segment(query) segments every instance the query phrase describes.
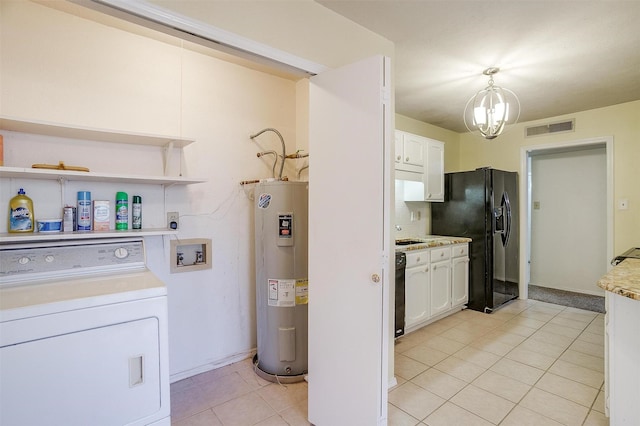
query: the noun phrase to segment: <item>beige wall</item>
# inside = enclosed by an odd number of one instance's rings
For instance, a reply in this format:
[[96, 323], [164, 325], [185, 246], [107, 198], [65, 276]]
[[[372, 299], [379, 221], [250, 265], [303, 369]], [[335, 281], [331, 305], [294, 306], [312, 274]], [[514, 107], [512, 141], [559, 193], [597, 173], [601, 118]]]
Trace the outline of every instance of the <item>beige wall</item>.
[[247, 0], [239, 1], [215, 1], [151, 0], [153, 4], [231, 32], [311, 61], [333, 68], [378, 54], [393, 56], [393, 43], [339, 15], [312, 0], [274, 1]]
[[[74, 204], [74, 190], [90, 190], [95, 199], [113, 199], [116, 190], [143, 196], [144, 226], [149, 226], [153, 212], [176, 211], [180, 213], [180, 238], [210, 238], [212, 242], [212, 270], [170, 275], [168, 247], [170, 237], [146, 237], [148, 266], [169, 286], [170, 373], [179, 379], [250, 353], [256, 344], [253, 227], [251, 189], [239, 186], [241, 180], [271, 177], [271, 162], [256, 158], [256, 152], [265, 149], [280, 149], [280, 141], [269, 132], [254, 142], [248, 136], [265, 127], [275, 127], [284, 135], [288, 154], [296, 150], [296, 122], [297, 91], [296, 82], [233, 64], [182, 47], [179, 40], [167, 42], [125, 31], [27, 1], [1, 2], [1, 6], [2, 62], [0, 66], [2, 103], [0, 113], [20, 118], [119, 131], [186, 136], [196, 141], [185, 148], [182, 157], [186, 176], [204, 178], [206, 183], [188, 186], [133, 185], [126, 183], [86, 183], [79, 189], [67, 185], [65, 204]], [[134, 145], [115, 144], [96, 144], [87, 152], [93, 172], [117, 173], [123, 156], [136, 158], [141, 166], [127, 170], [127, 174], [145, 174], [147, 164], [159, 161]], [[6, 166], [12, 166], [12, 152], [27, 150], [31, 156], [29, 164], [46, 162], [43, 158], [80, 165], [85, 163], [71, 162], [70, 153], [91, 143], [52, 140], [36, 149], [28, 137], [15, 143], [13, 137], [5, 136]], [[36, 212], [61, 211], [59, 183], [43, 181], [26, 182], [22, 179], [4, 179], [9, 187], [24, 185], [33, 196]], [[39, 188], [52, 187], [49, 195]], [[8, 199], [3, 188], [2, 199]]]
[[[563, 143], [608, 136], [612, 136], [614, 140], [614, 201], [621, 199], [629, 199], [629, 210], [619, 210], [614, 205], [614, 253], [620, 253], [640, 244], [640, 168], [638, 162], [640, 158], [640, 100], [627, 103], [524, 123], [519, 123], [497, 139], [490, 141], [468, 133], [458, 134], [399, 114], [395, 116], [397, 129], [440, 140], [445, 142], [445, 172], [469, 170], [486, 166], [522, 173], [521, 166], [521, 152], [523, 147]], [[576, 119], [576, 130], [573, 132], [525, 138], [523, 128], [572, 118]]]
[[[625, 198], [629, 201], [629, 210], [614, 210], [614, 253], [620, 253], [630, 248], [640, 245], [640, 173], [639, 161], [640, 157], [640, 101], [632, 102], [525, 123], [519, 123], [503, 135], [492, 141], [485, 140], [468, 133], [460, 134], [460, 153], [459, 170], [468, 170], [483, 166], [489, 166], [501, 169], [521, 172], [520, 165], [522, 147], [575, 141], [608, 136], [613, 136], [614, 144], [614, 201]], [[572, 119], [576, 119], [574, 132], [524, 138], [524, 127]]]
[[[1, 0], [0, 5], [0, 115], [86, 127], [192, 138], [197, 141], [185, 148], [182, 158], [185, 175], [208, 179], [204, 184], [154, 189], [161, 193], [157, 205], [142, 193], [147, 208], [180, 212], [180, 238], [212, 238], [213, 269], [185, 274], [169, 274], [168, 237], [147, 237], [148, 266], [169, 286], [170, 372], [175, 380], [229, 363], [250, 353], [256, 343], [253, 249], [252, 190], [239, 185], [240, 180], [270, 177], [272, 164], [255, 158], [259, 150], [280, 149], [279, 141], [269, 132], [252, 142], [247, 136], [263, 128], [274, 127], [281, 131], [287, 144], [287, 153], [308, 148], [308, 80], [296, 81], [222, 60], [220, 55], [178, 39], [134, 26], [60, 0]], [[393, 44], [308, 0], [287, 2], [217, 2], [216, 17], [245, 37], [260, 35], [258, 40], [330, 67], [376, 54], [393, 55]], [[137, 156], [141, 162], [150, 162], [150, 157], [113, 144], [100, 153], [95, 171], [108, 172], [122, 155]], [[129, 184], [100, 183], [83, 189], [104, 193], [105, 199]], [[57, 188], [51, 196], [33, 200], [41, 206], [60, 211], [60, 192]], [[20, 184], [19, 179], [2, 179], [2, 198], [9, 199], [7, 189]], [[55, 160], [65, 160], [65, 151], [52, 141], [47, 155], [59, 154]], [[5, 137], [5, 160], [12, 149], [12, 138]], [[293, 165], [284, 171], [289, 176], [294, 175]], [[43, 151], [32, 150], [36, 158]], [[34, 157], [31, 163], [43, 162]]]

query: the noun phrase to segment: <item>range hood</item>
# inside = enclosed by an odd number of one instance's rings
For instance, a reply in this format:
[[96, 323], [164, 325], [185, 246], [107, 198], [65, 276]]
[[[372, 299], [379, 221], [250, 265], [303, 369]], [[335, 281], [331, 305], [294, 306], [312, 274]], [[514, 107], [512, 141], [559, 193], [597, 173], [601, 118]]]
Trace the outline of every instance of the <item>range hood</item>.
[[402, 201], [425, 201], [425, 186], [422, 173], [409, 172], [396, 170], [395, 174], [395, 178], [399, 186], [398, 190], [402, 197]]

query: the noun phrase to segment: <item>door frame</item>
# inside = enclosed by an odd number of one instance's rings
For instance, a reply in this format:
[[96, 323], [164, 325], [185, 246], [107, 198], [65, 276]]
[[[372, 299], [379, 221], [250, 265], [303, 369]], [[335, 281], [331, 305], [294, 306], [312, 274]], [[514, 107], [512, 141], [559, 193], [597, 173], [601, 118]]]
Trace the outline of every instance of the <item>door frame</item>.
[[577, 151], [597, 145], [604, 144], [606, 153], [606, 174], [607, 178], [606, 189], [606, 253], [607, 259], [602, 260], [607, 263], [607, 271], [611, 268], [609, 261], [613, 256], [614, 220], [614, 143], [613, 136], [601, 137], [537, 145], [525, 146], [521, 148], [521, 157], [520, 202], [521, 215], [520, 232], [521, 237], [520, 258], [524, 260], [520, 262], [520, 276], [519, 291], [521, 299], [528, 299], [528, 287], [530, 279], [531, 231], [531, 157], [544, 151], [551, 153], [558, 152]]

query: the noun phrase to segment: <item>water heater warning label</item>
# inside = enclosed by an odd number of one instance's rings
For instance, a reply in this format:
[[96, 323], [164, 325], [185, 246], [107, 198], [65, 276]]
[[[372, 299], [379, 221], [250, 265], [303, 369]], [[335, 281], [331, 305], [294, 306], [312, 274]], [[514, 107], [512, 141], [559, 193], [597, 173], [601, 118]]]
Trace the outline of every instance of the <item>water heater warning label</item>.
[[284, 279], [269, 279], [268, 282], [269, 289], [268, 306], [285, 307], [291, 307], [295, 306], [296, 292], [296, 280], [292, 279], [282, 280]]

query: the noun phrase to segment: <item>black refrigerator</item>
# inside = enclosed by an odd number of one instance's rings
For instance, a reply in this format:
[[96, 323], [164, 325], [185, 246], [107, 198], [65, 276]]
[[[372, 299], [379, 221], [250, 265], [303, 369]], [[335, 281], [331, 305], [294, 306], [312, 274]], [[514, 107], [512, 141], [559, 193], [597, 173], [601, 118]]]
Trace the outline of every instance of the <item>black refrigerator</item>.
[[473, 171], [450, 173], [445, 174], [445, 195], [443, 203], [431, 203], [432, 219], [432, 234], [437, 235], [467, 237], [472, 239], [469, 248], [469, 299], [468, 308], [489, 313], [505, 303], [518, 297], [519, 265], [518, 177], [516, 172], [510, 172], [488, 168], [481, 168]]

